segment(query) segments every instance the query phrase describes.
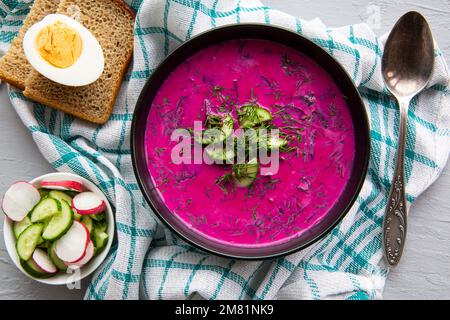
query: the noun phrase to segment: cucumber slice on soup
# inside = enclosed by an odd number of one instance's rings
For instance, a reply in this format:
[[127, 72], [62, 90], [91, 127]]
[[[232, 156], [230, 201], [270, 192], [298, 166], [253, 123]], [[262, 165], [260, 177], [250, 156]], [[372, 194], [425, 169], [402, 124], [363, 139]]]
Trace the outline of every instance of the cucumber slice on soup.
[[241, 108], [239, 114], [240, 114], [239, 119], [239, 123], [242, 128], [252, 128], [273, 120], [271, 113], [267, 110], [257, 105], [246, 105]]
[[234, 120], [228, 113], [221, 121], [222, 124], [221, 127], [211, 127], [204, 131], [203, 130], [202, 136], [195, 136], [196, 142], [206, 145], [214, 143], [219, 143], [224, 141], [232, 134], [234, 126]]
[[233, 118], [229, 115], [226, 115], [224, 119], [223, 120], [223, 124], [221, 129], [223, 133], [223, 140], [222, 140], [219, 142], [223, 141], [231, 135], [233, 131], [234, 126], [234, 122]]
[[268, 137], [267, 144], [268, 149], [272, 150], [275, 149], [279, 149], [287, 145], [288, 142], [286, 140], [279, 138], [273, 137], [269, 136], [271, 137]]
[[226, 148], [215, 148], [211, 145], [205, 149], [208, 156], [209, 157], [213, 160], [217, 161], [222, 162], [232, 161], [235, 157], [235, 153], [233, 149], [229, 150]]
[[233, 167], [233, 175], [235, 180], [235, 184], [239, 187], [243, 187], [243, 188], [251, 186], [256, 178], [259, 171], [259, 167], [258, 163], [256, 159], [251, 159], [248, 163], [244, 164], [238, 164], [234, 166]]
[[271, 121], [273, 120], [272, 114], [267, 110], [263, 108], [259, 107], [257, 107], [256, 112], [260, 123]]

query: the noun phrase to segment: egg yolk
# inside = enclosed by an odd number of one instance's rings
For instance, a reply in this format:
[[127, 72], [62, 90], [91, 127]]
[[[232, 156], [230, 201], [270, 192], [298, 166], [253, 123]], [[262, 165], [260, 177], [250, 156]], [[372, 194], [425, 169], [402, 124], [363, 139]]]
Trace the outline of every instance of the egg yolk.
[[47, 26], [39, 32], [36, 41], [37, 48], [42, 58], [52, 65], [59, 68], [67, 68], [73, 65], [81, 55], [82, 47], [82, 41], [79, 33], [62, 22], [58, 21], [55, 23]]

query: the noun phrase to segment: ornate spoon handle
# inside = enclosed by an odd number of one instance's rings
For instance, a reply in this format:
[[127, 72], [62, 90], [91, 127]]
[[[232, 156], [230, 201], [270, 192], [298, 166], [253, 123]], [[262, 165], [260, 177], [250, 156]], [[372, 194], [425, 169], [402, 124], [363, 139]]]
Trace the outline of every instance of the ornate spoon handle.
[[407, 214], [405, 188], [404, 169], [404, 165], [406, 138], [407, 116], [409, 101], [403, 101], [399, 103], [400, 111], [400, 121], [399, 140], [396, 164], [393, 181], [391, 188], [383, 223], [383, 244], [385, 256], [387, 261], [390, 266], [396, 266], [399, 262], [403, 252], [407, 229]]

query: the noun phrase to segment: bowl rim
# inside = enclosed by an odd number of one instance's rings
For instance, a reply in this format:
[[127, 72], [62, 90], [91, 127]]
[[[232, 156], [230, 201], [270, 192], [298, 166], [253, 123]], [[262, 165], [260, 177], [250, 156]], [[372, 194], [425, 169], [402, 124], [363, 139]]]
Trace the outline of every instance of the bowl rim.
[[24, 274], [29, 278], [38, 282], [50, 285], [67, 285], [83, 279], [91, 275], [103, 263], [107, 256], [112, 245], [115, 233], [115, 222], [112, 208], [104, 193], [92, 182], [85, 178], [72, 173], [62, 172], [55, 172], [51, 173], [45, 174], [28, 181], [28, 182], [36, 186], [38, 182], [48, 178], [66, 179], [71, 178], [82, 182], [86, 190], [94, 192], [102, 197], [106, 204], [106, 213], [108, 221], [108, 228], [107, 232], [109, 237], [106, 245], [100, 254], [96, 256], [85, 266], [80, 269], [79, 277], [76, 277], [76, 273], [60, 273], [48, 278], [40, 278], [34, 277], [26, 272], [20, 264], [20, 259], [17, 254], [16, 247], [16, 240], [13, 233], [13, 226], [14, 222], [5, 215], [4, 216], [3, 232], [5, 245], [8, 253], [15, 266]]
[[[199, 33], [183, 43], [160, 62], [142, 88], [133, 113], [130, 135], [131, 155], [133, 170], [140, 189], [145, 199], [153, 211], [162, 222], [166, 226], [179, 237], [196, 248], [222, 257], [250, 261], [272, 259], [285, 256], [299, 251], [309, 247], [323, 238], [331, 232], [343, 219], [351, 209], [360, 193], [366, 178], [368, 171], [371, 147], [370, 128], [370, 121], [362, 98], [356, 86], [348, 72], [338, 60], [320, 46], [304, 36], [298, 33], [284, 27], [264, 24], [264, 23], [234, 23], [218, 27]], [[278, 253], [264, 254], [252, 256], [228, 254], [208, 247], [198, 243], [191, 239], [176, 228], [159, 212], [152, 198], [147, 193], [143, 180], [145, 179], [138, 167], [137, 158], [138, 148], [136, 140], [139, 121], [141, 121], [138, 116], [146, 107], [144, 99], [147, 91], [161, 70], [167, 67], [168, 62], [193, 42], [214, 33], [227, 29], [240, 29], [242, 28], [256, 28], [269, 29], [297, 36], [299, 40], [322, 52], [334, 65], [340, 74], [346, 77], [355, 97], [359, 102], [362, 119], [361, 119], [365, 126], [364, 134], [366, 134], [364, 156], [364, 160], [361, 166], [362, 172], [356, 183], [356, 187], [351, 198], [340, 213], [339, 216], [322, 231], [314, 235], [309, 241]], [[318, 63], [315, 59], [307, 55], [309, 58]], [[206, 48], [202, 47], [196, 51]], [[297, 51], [306, 54], [294, 48]]]

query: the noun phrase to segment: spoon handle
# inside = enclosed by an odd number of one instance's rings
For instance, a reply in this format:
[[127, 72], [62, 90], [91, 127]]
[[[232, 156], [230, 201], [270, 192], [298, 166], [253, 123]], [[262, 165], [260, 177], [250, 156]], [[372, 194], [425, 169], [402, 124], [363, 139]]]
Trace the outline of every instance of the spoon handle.
[[407, 214], [405, 188], [404, 165], [407, 125], [407, 116], [409, 101], [400, 101], [399, 104], [400, 109], [399, 138], [396, 163], [394, 175], [383, 223], [383, 245], [386, 260], [390, 266], [396, 266], [399, 262], [403, 252], [407, 229]]

